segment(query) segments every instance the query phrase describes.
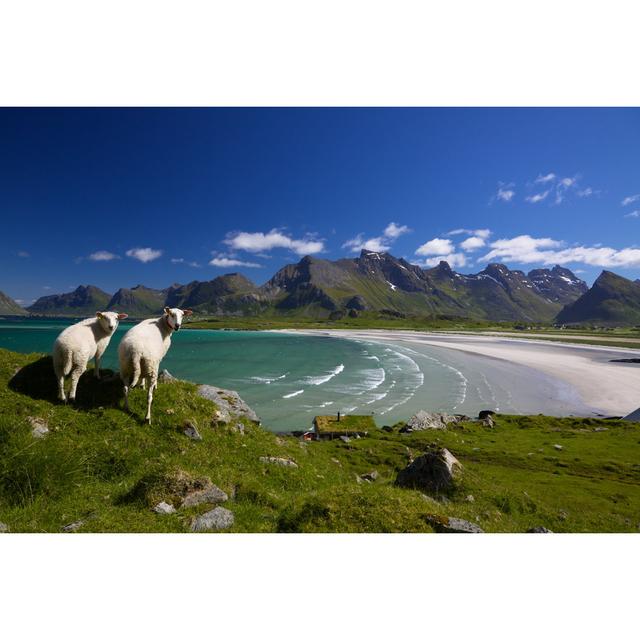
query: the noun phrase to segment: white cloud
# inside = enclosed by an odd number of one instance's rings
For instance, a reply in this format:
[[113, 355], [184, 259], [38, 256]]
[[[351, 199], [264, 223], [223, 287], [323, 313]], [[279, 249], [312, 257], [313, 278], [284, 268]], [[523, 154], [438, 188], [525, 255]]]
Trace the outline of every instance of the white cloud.
[[552, 181], [555, 180], [556, 176], [554, 173], [551, 172], [545, 175], [540, 175], [536, 178], [534, 182], [540, 184], [544, 184]]
[[482, 237], [476, 236], [471, 236], [460, 243], [459, 247], [465, 251], [473, 251], [482, 247], [485, 246], [485, 241]]
[[171, 258], [171, 263], [176, 264], [180, 264], [185, 262], [184, 258]]
[[153, 249], [148, 247], [144, 248], [138, 247], [126, 251], [127, 256], [135, 259], [145, 263], [155, 260], [161, 256], [163, 252], [162, 250]]
[[640, 210], [635, 210], [629, 213], [624, 216], [626, 218], [636, 218], [640, 217]]
[[93, 253], [88, 256], [89, 260], [98, 262], [105, 261], [109, 261], [117, 259], [120, 259], [120, 256], [111, 252], [105, 250], [101, 250]]
[[586, 187], [585, 189], [581, 189], [576, 192], [578, 197], [590, 197], [590, 196], [598, 194], [600, 192], [590, 187]]
[[474, 230], [462, 228], [458, 228], [453, 230], [446, 233], [445, 235], [449, 236], [460, 235], [478, 236], [478, 237], [486, 240], [492, 233], [489, 229], [476, 229]]
[[491, 250], [477, 262], [488, 262], [497, 260], [522, 264], [535, 263], [546, 265], [576, 263], [606, 268], [615, 267], [627, 267], [640, 266], [640, 249], [632, 247], [618, 250], [613, 248], [600, 246], [579, 246], [565, 247], [565, 243], [551, 238], [534, 238], [528, 235], [523, 235], [508, 239], [501, 239], [490, 243]]
[[420, 246], [415, 252], [418, 255], [422, 255], [426, 256], [433, 255], [439, 255], [452, 254], [454, 251], [454, 246], [450, 239], [435, 238]]
[[388, 241], [386, 241], [384, 237], [377, 237], [365, 239], [363, 234], [358, 234], [356, 237], [345, 242], [342, 246], [342, 248], [348, 249], [353, 252], [358, 252], [364, 249], [365, 250], [382, 253], [388, 251], [391, 247]]
[[421, 262], [417, 262], [418, 266], [427, 267], [435, 267], [442, 261], [446, 262], [453, 268], [466, 266], [467, 262], [465, 254], [457, 253], [452, 252], [452, 253], [430, 257]]
[[258, 253], [278, 248], [283, 248], [288, 249], [299, 255], [313, 254], [324, 251], [324, 242], [311, 235], [307, 235], [301, 239], [296, 239], [286, 235], [277, 229], [273, 229], [267, 233], [257, 232], [253, 233], [247, 232], [236, 232], [228, 235], [224, 242], [233, 249], [245, 251], [252, 253]]
[[635, 195], [628, 196], [624, 198], [621, 202], [621, 206], [626, 206], [640, 200], [640, 194], [633, 194]]
[[505, 202], [509, 202], [515, 197], [516, 193], [513, 187], [516, 185], [513, 183], [505, 184], [503, 183], [499, 183], [498, 191], [495, 196], [496, 199]]
[[232, 267], [261, 268], [260, 264], [249, 262], [227, 257], [214, 257], [209, 261], [209, 265], [217, 267], [221, 267], [225, 268]]
[[384, 231], [384, 236], [391, 239], [395, 239], [399, 237], [404, 234], [408, 233], [412, 230], [408, 226], [404, 225], [399, 225], [394, 222], [390, 222], [387, 226]]
[[529, 202], [534, 203], [540, 202], [546, 199], [550, 192], [550, 190], [546, 190], [546, 191], [530, 196], [525, 197], [525, 200]]

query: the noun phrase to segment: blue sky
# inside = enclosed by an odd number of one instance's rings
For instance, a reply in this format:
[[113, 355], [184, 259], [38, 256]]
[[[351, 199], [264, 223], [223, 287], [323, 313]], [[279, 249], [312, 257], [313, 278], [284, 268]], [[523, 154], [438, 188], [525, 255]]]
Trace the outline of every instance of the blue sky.
[[66, 291], [91, 282], [109, 292], [140, 283], [157, 288], [238, 270], [260, 284], [282, 266], [310, 253], [328, 259], [357, 255], [361, 247], [384, 250], [426, 267], [446, 258], [460, 272], [476, 272], [490, 260], [526, 270], [559, 262], [591, 283], [604, 267], [632, 279], [640, 278], [640, 109], [430, 109], [0, 109], [0, 247], [0, 290], [26, 303], [44, 294]]

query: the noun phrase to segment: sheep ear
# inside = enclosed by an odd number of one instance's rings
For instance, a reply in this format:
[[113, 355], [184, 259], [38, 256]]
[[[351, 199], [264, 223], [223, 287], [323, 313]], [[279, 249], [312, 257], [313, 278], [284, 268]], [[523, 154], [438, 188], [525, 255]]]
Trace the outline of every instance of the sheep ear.
[[103, 316], [102, 312], [96, 312], [96, 317], [98, 318], [102, 318]]
[[185, 316], [189, 316], [192, 315], [193, 311], [189, 309], [185, 309], [187, 310], [183, 310], [183, 312]]
[[167, 314], [171, 313], [170, 312], [170, 308], [169, 307], [165, 307], [164, 309], [164, 313]]
[[118, 316], [118, 320], [122, 320], [128, 317], [128, 314], [124, 313], [119, 313]]

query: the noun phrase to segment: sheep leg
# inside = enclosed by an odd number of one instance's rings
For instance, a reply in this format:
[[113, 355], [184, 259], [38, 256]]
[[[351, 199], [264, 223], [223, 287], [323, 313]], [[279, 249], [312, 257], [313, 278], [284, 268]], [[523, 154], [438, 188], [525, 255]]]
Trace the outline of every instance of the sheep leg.
[[80, 367], [75, 367], [71, 372], [70, 376], [71, 384], [69, 394], [69, 399], [71, 402], [75, 402], [76, 396], [76, 391], [79, 379], [84, 371], [84, 369]]
[[98, 355], [99, 354], [96, 354], [95, 359], [95, 365], [94, 374], [96, 379], [100, 379], [100, 372], [101, 358], [102, 354]]
[[66, 403], [66, 399], [64, 387], [65, 378], [64, 374], [56, 375], [58, 384], [58, 399], [62, 402]]
[[129, 405], [128, 401], [130, 388], [130, 380], [123, 380], [124, 390], [124, 407], [125, 411], [129, 412]]
[[140, 385], [141, 389], [144, 390], [146, 389], [146, 378], [142, 377], [144, 378], [141, 378]]
[[148, 424], [151, 424], [151, 409], [153, 398], [153, 393], [157, 385], [157, 380], [155, 376], [150, 376], [147, 394], [147, 411], [145, 419]]

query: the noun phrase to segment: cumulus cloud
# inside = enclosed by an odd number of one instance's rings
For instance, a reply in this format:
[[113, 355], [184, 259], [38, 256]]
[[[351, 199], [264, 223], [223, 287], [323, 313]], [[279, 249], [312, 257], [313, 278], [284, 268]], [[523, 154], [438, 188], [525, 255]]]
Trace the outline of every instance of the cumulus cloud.
[[228, 235], [223, 242], [233, 249], [240, 250], [252, 253], [259, 253], [278, 248], [285, 248], [299, 255], [313, 254], [324, 251], [324, 242], [311, 235], [307, 235], [300, 239], [296, 239], [283, 233], [281, 230], [273, 229], [267, 233], [257, 232], [235, 232]]
[[621, 201], [621, 205], [624, 206], [634, 203], [640, 200], [640, 194], [636, 194], [626, 197]]
[[435, 267], [442, 261], [446, 262], [453, 268], [466, 266], [467, 262], [467, 258], [464, 254], [452, 252], [447, 254], [439, 255], [428, 258], [421, 262], [417, 262], [418, 266], [427, 267]]
[[465, 251], [473, 251], [482, 247], [486, 244], [485, 240], [481, 237], [477, 236], [471, 236], [460, 243], [459, 247]]
[[260, 264], [227, 257], [214, 257], [209, 261], [209, 265], [223, 268], [234, 267], [257, 268], [261, 268]]
[[635, 210], [629, 213], [624, 216], [626, 218], [636, 218], [640, 217], [640, 210]]
[[390, 222], [384, 230], [381, 236], [366, 238], [363, 233], [359, 233], [356, 237], [346, 241], [341, 247], [347, 249], [353, 252], [358, 252], [364, 249], [370, 251], [382, 253], [389, 251], [394, 240], [412, 230], [407, 225], [399, 225], [394, 222]]
[[537, 203], [542, 201], [546, 199], [550, 192], [550, 190], [546, 190], [546, 191], [540, 193], [525, 197], [525, 200], [532, 203]]
[[446, 255], [454, 253], [454, 246], [450, 239], [435, 238], [419, 246], [415, 253], [418, 255], [428, 256], [433, 255]]
[[590, 187], [586, 187], [586, 188], [578, 190], [576, 193], [578, 197], [584, 198], [585, 197], [589, 197], [596, 194], [600, 193], [600, 192]]
[[450, 236], [461, 235], [478, 236], [478, 237], [486, 240], [492, 233], [489, 229], [477, 229], [473, 230], [464, 228], [457, 228], [446, 233], [445, 235]]
[[536, 183], [540, 184], [544, 184], [552, 181], [556, 179], [556, 174], [551, 172], [547, 174], [543, 176], [544, 175], [540, 175], [533, 181]]
[[566, 247], [564, 242], [550, 238], [534, 238], [527, 234], [515, 237], [496, 240], [490, 244], [490, 251], [477, 262], [503, 261], [523, 264], [536, 263], [546, 265], [576, 263], [606, 268], [617, 267], [634, 267], [640, 265], [640, 249], [632, 247], [621, 249], [616, 249], [597, 245], [591, 246], [576, 246]]
[[100, 250], [90, 254], [88, 257], [89, 260], [98, 262], [109, 261], [120, 259], [120, 256], [111, 252], [104, 250]]
[[503, 183], [499, 183], [498, 190], [494, 199], [505, 202], [509, 202], [515, 197], [516, 193], [514, 189], [515, 183], [509, 183], [507, 184]]
[[141, 262], [146, 263], [153, 261], [157, 259], [162, 255], [163, 251], [161, 250], [153, 249], [149, 247], [141, 248], [143, 247], [136, 247], [138, 248], [133, 248], [126, 251], [126, 255], [137, 260]]

